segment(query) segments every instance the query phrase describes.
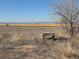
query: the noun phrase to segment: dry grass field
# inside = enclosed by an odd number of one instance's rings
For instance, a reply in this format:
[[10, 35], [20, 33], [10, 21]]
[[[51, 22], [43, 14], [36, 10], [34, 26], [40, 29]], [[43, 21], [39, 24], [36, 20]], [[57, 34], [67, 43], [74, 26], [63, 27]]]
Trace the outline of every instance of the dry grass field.
[[0, 24], [0, 26], [7, 26], [5, 25], [12, 26], [23, 26], [30, 27], [28, 26], [33, 27], [60, 27], [64, 25], [65, 24]]
[[66, 39], [60, 40], [55, 40], [57, 41], [52, 40], [48, 40], [45, 42], [43, 42], [43, 39], [42, 34], [45, 33], [52, 33], [50, 32], [56, 33], [57, 36], [65, 36], [64, 31], [63, 32], [62, 27], [58, 26], [59, 27], [53, 26], [48, 26], [44, 25], [40, 26], [42, 25], [36, 26], [38, 25], [32, 26], [28, 25], [30, 26], [0, 26], [0, 59], [79, 59], [79, 41], [78, 39], [72, 40], [71, 39], [65, 40]]

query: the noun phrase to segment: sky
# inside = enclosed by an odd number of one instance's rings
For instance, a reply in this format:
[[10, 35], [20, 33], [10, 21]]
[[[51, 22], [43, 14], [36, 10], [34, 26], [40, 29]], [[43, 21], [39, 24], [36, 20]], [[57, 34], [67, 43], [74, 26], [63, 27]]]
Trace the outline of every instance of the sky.
[[55, 3], [57, 1], [55, 0], [0, 0], [0, 22], [23, 22], [36, 21], [49, 21], [51, 11], [50, 13], [50, 10], [51, 6], [50, 8], [51, 3]]

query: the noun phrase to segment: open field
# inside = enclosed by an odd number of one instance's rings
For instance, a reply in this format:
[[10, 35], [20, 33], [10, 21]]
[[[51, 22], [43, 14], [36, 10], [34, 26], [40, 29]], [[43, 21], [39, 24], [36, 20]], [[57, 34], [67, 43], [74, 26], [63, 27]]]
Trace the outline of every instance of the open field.
[[48, 40], [45, 42], [43, 42], [43, 39], [42, 34], [45, 33], [50, 33], [52, 32], [57, 34], [57, 36], [65, 36], [64, 31], [63, 33], [62, 27], [58, 27], [52, 26], [54, 27], [50, 26], [38, 26], [34, 25], [36, 26], [0, 26], [0, 59], [79, 59], [79, 41], [78, 39], [74, 40], [71, 41], [70, 39], [68, 40], [63, 39], [62, 41], [60, 40], [55, 41], [53, 40]]
[[7, 26], [5, 25], [12, 26], [21, 26], [34, 27], [60, 27], [64, 25], [65, 24], [0, 24], [0, 26]]

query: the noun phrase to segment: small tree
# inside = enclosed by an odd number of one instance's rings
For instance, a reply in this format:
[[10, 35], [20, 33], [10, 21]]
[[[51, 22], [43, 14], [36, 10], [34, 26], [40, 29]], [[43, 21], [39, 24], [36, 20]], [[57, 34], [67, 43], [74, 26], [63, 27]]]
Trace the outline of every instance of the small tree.
[[9, 24], [6, 24], [6, 26], [9, 26]]
[[74, 36], [77, 23], [78, 20], [79, 22], [78, 17], [79, 19], [79, 10], [77, 2], [77, 0], [63, 0], [63, 2], [61, 3], [56, 3], [55, 8], [55, 13], [61, 17], [61, 21], [60, 22], [66, 25], [64, 26], [67, 32], [68, 32], [72, 39]]

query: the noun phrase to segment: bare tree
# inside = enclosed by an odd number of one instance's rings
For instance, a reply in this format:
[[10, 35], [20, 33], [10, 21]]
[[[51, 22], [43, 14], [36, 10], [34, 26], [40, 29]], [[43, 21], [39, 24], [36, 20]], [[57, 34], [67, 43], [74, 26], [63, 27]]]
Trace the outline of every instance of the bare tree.
[[56, 3], [55, 8], [55, 13], [61, 17], [61, 21], [60, 19], [61, 23], [65, 24], [65, 26], [64, 26], [66, 30], [69, 34], [72, 39], [74, 36], [75, 31], [77, 23], [78, 20], [79, 22], [78, 17], [79, 19], [79, 10], [77, 2], [77, 0], [63, 0], [63, 2], [61, 3]]

